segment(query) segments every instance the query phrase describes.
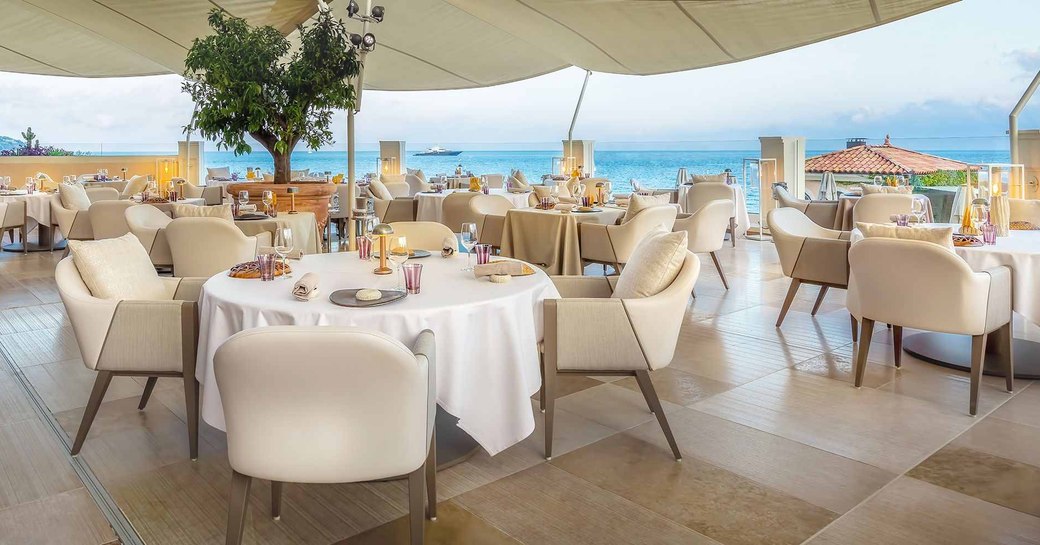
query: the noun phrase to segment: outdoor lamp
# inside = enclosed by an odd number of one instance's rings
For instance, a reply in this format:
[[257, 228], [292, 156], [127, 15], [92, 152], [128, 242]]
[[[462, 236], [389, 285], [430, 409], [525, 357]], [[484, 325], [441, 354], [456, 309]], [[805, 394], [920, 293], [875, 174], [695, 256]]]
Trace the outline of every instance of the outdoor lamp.
[[377, 22], [382, 22], [383, 18], [384, 18], [385, 10], [383, 6], [377, 6], [372, 6], [371, 14], [372, 18]]
[[295, 197], [299, 190], [299, 187], [287, 187], [286, 191], [290, 196], [291, 200], [290, 209], [288, 212], [290, 214], [296, 214], [297, 212], [295, 208]]
[[373, 49], [376, 43], [376, 39], [373, 33], [366, 33], [363, 37], [363, 44], [365, 48], [369, 50]]
[[350, 0], [347, 6], [347, 12], [349, 17], [353, 18], [360, 12], [360, 7], [355, 0]]
[[375, 226], [370, 233], [379, 237], [379, 267], [372, 271], [378, 275], [386, 275], [394, 272], [387, 265], [387, 237], [394, 233], [393, 228], [388, 224], [382, 223]]

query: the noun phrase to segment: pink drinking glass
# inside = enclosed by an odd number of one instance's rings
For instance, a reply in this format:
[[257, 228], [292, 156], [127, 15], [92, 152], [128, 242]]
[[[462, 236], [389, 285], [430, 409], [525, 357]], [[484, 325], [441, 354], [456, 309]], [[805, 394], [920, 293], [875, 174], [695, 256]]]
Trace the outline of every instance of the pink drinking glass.
[[372, 245], [372, 241], [367, 235], [356, 235], [356, 241], [358, 249], [358, 255], [361, 260], [369, 260], [371, 256]]
[[981, 226], [981, 230], [984, 243], [988, 245], [996, 245], [996, 234], [997, 230], [995, 225], [990, 223], [986, 223]]
[[907, 214], [897, 214], [896, 225], [901, 227], [905, 227], [909, 226], [909, 220], [910, 216]]
[[419, 294], [420, 292], [421, 275], [423, 265], [420, 263], [405, 263], [401, 265], [401, 267], [404, 277], [405, 287], [409, 294]]
[[477, 244], [474, 248], [476, 252], [477, 260], [477, 264], [480, 265], [487, 264], [489, 261], [491, 253], [491, 244]]
[[260, 273], [260, 277], [261, 281], [273, 281], [275, 273], [275, 264], [276, 260], [274, 254], [264, 253], [257, 256]]

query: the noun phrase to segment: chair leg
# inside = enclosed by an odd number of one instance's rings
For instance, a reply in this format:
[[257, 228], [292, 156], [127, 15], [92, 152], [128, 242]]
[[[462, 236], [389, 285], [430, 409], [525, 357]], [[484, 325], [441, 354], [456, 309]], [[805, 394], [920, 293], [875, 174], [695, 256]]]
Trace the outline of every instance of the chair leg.
[[820, 290], [811, 312], [812, 317], [816, 315], [825, 298], [825, 297], [829, 290], [829, 286], [823, 285]]
[[78, 432], [71, 450], [71, 455], [75, 456], [79, 454], [93, 421], [100, 407], [113, 376], [112, 371], [99, 371], [97, 376], [84, 413]]
[[541, 412], [545, 413], [546, 396], [545, 387], [545, 374], [544, 355], [540, 355], [539, 368], [542, 381], [542, 386], [539, 392], [539, 407]]
[[776, 327], [780, 327], [785, 317], [788, 312], [802, 281], [796, 278], [792, 278], [790, 286], [776, 323]]
[[903, 326], [892, 326], [894, 353], [894, 361], [896, 369], [901, 367], [901, 357], [903, 341]]
[[725, 289], [728, 290], [729, 288], [727, 280], [719, 261], [715, 252], [709, 252], [711, 257], [718, 272]]
[[240, 545], [243, 537], [249, 493], [251, 487], [252, 477], [233, 471], [231, 488], [228, 507], [228, 520], [226, 534], [226, 545]]
[[850, 314], [851, 326], [851, 332], [852, 342], [858, 342], [858, 324], [856, 318]]
[[185, 403], [188, 427], [189, 441], [190, 459], [194, 461], [198, 459], [199, 443], [198, 445], [199, 423], [199, 384], [195, 377], [193, 372], [184, 373], [184, 381]]
[[670, 446], [676, 461], [681, 461], [682, 457], [669, 425], [664, 411], [649, 375], [649, 371], [644, 370], [634, 372], [638, 383], [650, 410], [656, 415], [663, 432]]
[[422, 545], [424, 542], [424, 517], [425, 473], [425, 464], [414, 471], [410, 473], [408, 478], [409, 500], [409, 511], [410, 543], [413, 545]]
[[732, 247], [736, 247], [736, 234], [735, 236], [736, 228], [736, 223], [735, 218], [730, 217], [730, 221], [729, 226], [729, 231], [731, 242]]
[[271, 515], [274, 520], [280, 520], [282, 503], [283, 482], [278, 481], [271, 481]]
[[158, 379], [158, 377], [148, 377], [147, 381], [138, 406], [138, 410], [144, 410], [149, 400]]
[[555, 399], [554, 389], [556, 376], [556, 369], [545, 368], [543, 382], [543, 394], [545, 398], [544, 423], [544, 455], [546, 460], [552, 460], [553, 423]]
[[1000, 341], [1004, 344], [1003, 348], [1005, 364], [1006, 384], [1007, 393], [1013, 393], [1014, 371], [1014, 366], [1013, 347], [1014, 343], [1012, 322], [1010, 321], [1003, 327], [1004, 331]]
[[436, 429], [432, 432], [428, 455], [425, 465], [426, 477], [426, 494], [427, 500], [426, 517], [432, 520], [436, 520], [437, 516], [437, 498], [436, 475], [437, 466], [436, 447]]
[[860, 340], [858, 350], [858, 355], [856, 360], [855, 371], [854, 385], [857, 389], [861, 387], [865, 373], [866, 364], [875, 321], [864, 317], [861, 320], [861, 327]]
[[970, 391], [969, 414], [974, 417], [977, 413], [977, 404], [982, 373], [985, 357], [985, 349], [987, 334], [972, 336], [972, 354], [970, 378]]

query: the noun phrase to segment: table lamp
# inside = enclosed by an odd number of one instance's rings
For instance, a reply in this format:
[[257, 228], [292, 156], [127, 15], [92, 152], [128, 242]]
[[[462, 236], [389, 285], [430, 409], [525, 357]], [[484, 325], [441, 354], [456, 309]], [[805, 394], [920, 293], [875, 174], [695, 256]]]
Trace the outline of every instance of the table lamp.
[[378, 275], [387, 275], [393, 273], [392, 269], [387, 266], [387, 262], [388, 248], [387, 237], [394, 233], [393, 228], [388, 224], [382, 223], [375, 226], [372, 230], [372, 234], [379, 237], [379, 266], [373, 272]]
[[297, 212], [295, 209], [295, 195], [298, 193], [299, 189], [298, 187], [288, 187], [286, 190], [290, 196], [291, 200], [290, 209], [288, 212], [290, 214], [296, 214]]

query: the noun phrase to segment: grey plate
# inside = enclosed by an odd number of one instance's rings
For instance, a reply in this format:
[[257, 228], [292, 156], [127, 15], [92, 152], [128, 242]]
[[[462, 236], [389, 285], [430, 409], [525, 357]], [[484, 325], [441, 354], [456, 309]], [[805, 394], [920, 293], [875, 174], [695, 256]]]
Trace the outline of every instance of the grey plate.
[[263, 214], [256, 214], [250, 213], [241, 215], [235, 218], [235, 221], [246, 221], [259, 220], [270, 219], [270, 216]]
[[[419, 249], [414, 251], [414, 255], [409, 256], [409, 259], [416, 259], [428, 257], [432, 255], [429, 251]], [[378, 252], [373, 252], [372, 255], [373, 258], [378, 259], [379, 257]]]
[[372, 301], [361, 301], [357, 300], [356, 295], [360, 289], [343, 289], [332, 292], [329, 297], [330, 301], [334, 304], [341, 306], [357, 308], [362, 308], [382, 305], [394, 302], [402, 299], [406, 297], [407, 293], [402, 290], [378, 290], [384, 295], [380, 299]]
[[604, 211], [600, 208], [594, 208], [590, 210], [580, 210], [576, 208], [572, 209], [573, 214], [574, 213], [592, 213], [601, 212]]

